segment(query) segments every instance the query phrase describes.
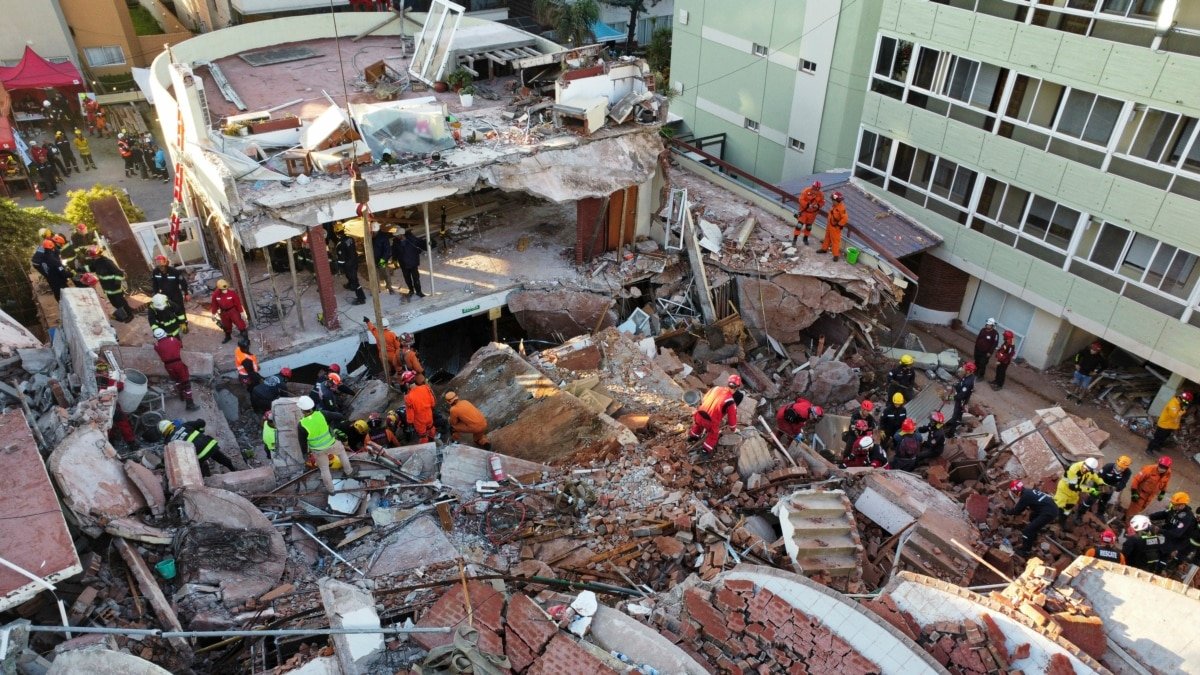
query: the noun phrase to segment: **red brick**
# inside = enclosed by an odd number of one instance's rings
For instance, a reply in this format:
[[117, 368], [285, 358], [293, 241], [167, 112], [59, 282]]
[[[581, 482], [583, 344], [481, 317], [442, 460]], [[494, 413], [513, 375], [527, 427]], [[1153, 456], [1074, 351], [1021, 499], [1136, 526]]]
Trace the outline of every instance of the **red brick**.
[[686, 609], [689, 615], [698, 622], [704, 634], [710, 636], [719, 641], [723, 641], [729, 637], [729, 631], [725, 624], [726, 618], [709, 604], [704, 594], [694, 588], [689, 588], [685, 593], [684, 600]]
[[1028, 643], [1021, 643], [1013, 650], [1011, 658], [1013, 660], [1018, 660], [1028, 658], [1031, 652], [1031, 645]]
[[517, 594], [509, 600], [506, 613], [506, 618], [510, 639], [514, 633], [521, 639], [533, 654], [537, 655], [551, 638], [557, 633], [557, 628], [554, 622], [545, 615], [535, 603], [524, 594]]
[[731, 675], [744, 675], [744, 670], [727, 656], [723, 655], [716, 660], [716, 664], [722, 671], [730, 674]]
[[727, 620], [727, 627], [731, 632], [736, 634], [741, 633], [745, 630], [747, 625], [744, 616], [739, 612], [731, 612], [726, 616]]
[[[490, 586], [480, 582], [470, 581], [468, 587], [475, 625], [497, 632], [503, 630], [504, 622], [501, 616], [504, 605], [504, 596]], [[456, 584], [438, 599], [416, 625], [423, 627], [452, 626], [465, 622], [468, 612], [464, 603], [463, 588], [460, 584]], [[414, 641], [426, 649], [452, 643], [454, 634], [430, 633], [414, 634]]]
[[[711, 642], [703, 642], [702, 650], [710, 659], [701, 659], [702, 662], [708, 660], [715, 660], [721, 657], [725, 652], [721, 646]], [[742, 650], [725, 648], [732, 654], [740, 654]]]
[[581, 673], [611, 674], [616, 675], [616, 671], [606, 666], [564, 634], [558, 633], [550, 642], [542, 656], [526, 671], [527, 675], [574, 675]]
[[724, 581], [724, 587], [735, 592], [752, 594], [754, 590], [754, 584], [752, 581], [743, 579], [732, 579]]
[[761, 664], [763, 665], [758, 666], [757, 671], [760, 675], [769, 675], [772, 671], [772, 667], [766, 664]]
[[683, 555], [685, 548], [684, 543], [675, 537], [659, 536], [652, 540], [659, 553], [666, 557], [674, 559]]
[[716, 592], [713, 604], [718, 608], [726, 612], [740, 612], [745, 610], [746, 606], [746, 598], [727, 588], [721, 588]]
[[522, 672], [527, 668], [537, 659], [538, 655], [512, 630], [510, 625], [510, 630], [507, 631], [505, 642], [505, 653], [516, 672]]
[[761, 647], [755, 638], [746, 635], [742, 640], [744, 647], [744, 654], [750, 657], [757, 657], [761, 651]]
[[969, 516], [977, 523], [982, 523], [987, 521], [989, 506], [988, 498], [983, 494], [973, 493], [966, 498], [965, 504], [965, 508]]
[[1068, 657], [1061, 653], [1056, 653], [1051, 656], [1045, 675], [1074, 675], [1075, 671]]
[[747, 603], [747, 607], [751, 620], [761, 620], [755, 617], [756, 614], [761, 615], [766, 609], [771, 599], [775, 597], [773, 593], [765, 589], [759, 589]]
[[792, 664], [792, 666], [787, 670], [788, 675], [809, 675], [809, 671], [807, 667], [804, 663], [797, 662]]
[[776, 626], [779, 626], [793, 619], [793, 615], [794, 609], [788, 602], [777, 596], [773, 596], [766, 609], [766, 620]]
[[1052, 617], [1062, 627], [1062, 637], [1073, 643], [1083, 651], [1097, 660], [1101, 658], [1107, 649], [1107, 642], [1101, 619], [1095, 616], [1073, 615], [1065, 613], [1057, 613]]
[[776, 633], [774, 627], [768, 624], [766, 625], [757, 623], [753, 623], [746, 626], [746, 633], [757, 637], [764, 641], [769, 643], [774, 641]]

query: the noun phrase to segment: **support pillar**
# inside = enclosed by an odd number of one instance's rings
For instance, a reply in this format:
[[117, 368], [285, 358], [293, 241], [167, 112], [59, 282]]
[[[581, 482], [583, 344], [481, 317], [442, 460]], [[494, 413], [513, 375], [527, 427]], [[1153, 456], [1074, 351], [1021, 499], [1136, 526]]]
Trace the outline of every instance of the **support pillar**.
[[337, 330], [340, 326], [338, 314], [335, 285], [330, 266], [324, 228], [320, 225], [308, 228], [308, 242], [312, 256], [321, 306], [324, 319], [323, 323], [328, 330]]
[[1169, 401], [1184, 389], [1185, 380], [1183, 376], [1176, 373], [1172, 373], [1166, 382], [1161, 386], [1149, 407], [1148, 413], [1156, 420], [1158, 416]]

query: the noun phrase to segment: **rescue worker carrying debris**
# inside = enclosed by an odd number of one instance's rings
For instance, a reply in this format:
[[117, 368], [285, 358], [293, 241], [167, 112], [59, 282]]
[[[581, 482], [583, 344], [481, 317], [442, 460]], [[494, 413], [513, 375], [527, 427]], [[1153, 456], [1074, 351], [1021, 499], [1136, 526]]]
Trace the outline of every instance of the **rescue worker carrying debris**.
[[1101, 542], [1100, 546], [1094, 546], [1086, 549], [1083, 555], [1112, 563], [1126, 564], [1126, 559], [1124, 554], [1115, 547], [1116, 535], [1111, 529], [1107, 529], [1100, 535]]
[[332, 494], [334, 490], [330, 468], [330, 454], [336, 456], [340, 462], [342, 471], [345, 476], [353, 476], [354, 472], [345, 448], [334, 436], [330, 425], [323, 412], [315, 410], [315, 402], [309, 397], [305, 396], [298, 399], [297, 406], [302, 416], [297, 426], [299, 442], [303, 453], [313, 453], [326, 493]]
[[844, 202], [843, 193], [836, 191], [831, 194], [833, 204], [828, 213], [825, 234], [820, 253], [831, 252], [833, 261], [840, 260], [840, 251], [842, 231], [848, 224], [848, 217]]
[[1131, 502], [1126, 512], [1126, 517], [1129, 518], [1144, 511], [1153, 499], [1161, 500], [1165, 497], [1171, 477], [1172, 458], [1163, 455], [1156, 464], [1143, 466], [1138, 473], [1133, 476], [1131, 483]]
[[1031, 514], [1030, 520], [1022, 531], [1022, 541], [1016, 551], [1025, 557], [1029, 556], [1039, 533], [1048, 525], [1059, 517], [1060, 511], [1052, 498], [1039, 490], [1025, 486], [1021, 480], [1012, 480], [1009, 486], [1009, 491], [1017, 497], [1017, 501], [1014, 506], [1004, 511], [1004, 515], [1015, 516], [1026, 510], [1030, 510]]
[[1148, 515], [1151, 521], [1160, 525], [1164, 543], [1161, 560], [1163, 569], [1169, 571], [1178, 565], [1188, 553], [1189, 545], [1189, 536], [1196, 525], [1196, 518], [1189, 506], [1190, 498], [1187, 492], [1177, 492], [1171, 496], [1169, 508]]
[[176, 385], [176, 390], [179, 398], [185, 402], [187, 410], [191, 411], [198, 409], [193, 399], [190, 378], [190, 371], [182, 359], [182, 343], [178, 337], [169, 335], [161, 328], [155, 327], [153, 331], [153, 336], [156, 341], [154, 348], [161, 360], [168, 375]]
[[803, 436], [810, 431], [823, 417], [824, 411], [821, 406], [816, 406], [806, 399], [802, 398], [797, 398], [796, 402], [780, 407], [776, 414], [776, 425], [781, 438], [799, 440], [804, 441]]
[[180, 420], [161, 420], [158, 425], [158, 430], [166, 442], [185, 441], [193, 445], [203, 476], [207, 477], [211, 475], [209, 460], [214, 461], [231, 472], [236, 470], [230, 459], [221, 452], [218, 441], [205, 433], [207, 423], [202, 419], [186, 421]]
[[892, 394], [890, 403], [883, 409], [879, 422], [879, 427], [882, 433], [882, 443], [889, 448], [893, 438], [898, 432], [902, 424], [907, 418], [907, 412], [904, 395], [899, 392]]
[[897, 392], [903, 394], [905, 400], [911, 400], [915, 395], [915, 381], [916, 373], [913, 367], [914, 359], [911, 355], [905, 354], [900, 357], [898, 365], [887, 373], [888, 396], [892, 397]]
[[1129, 529], [1122, 550], [1128, 565], [1155, 574], [1159, 572], [1163, 559], [1163, 551], [1165, 544], [1165, 538], [1155, 532], [1151, 520], [1146, 516], [1141, 514], [1131, 517]]
[[1103, 465], [1099, 472], [1100, 477], [1105, 484], [1099, 488], [1101, 494], [1097, 497], [1089, 496], [1085, 498], [1081, 512], [1087, 512], [1095, 505], [1097, 505], [1097, 514], [1102, 520], [1110, 504], [1118, 503], [1120, 494], [1128, 484], [1132, 474], [1130, 468], [1132, 461], [1130, 457], [1121, 455], [1116, 462]]
[[[1096, 472], [1100, 466], [1095, 458], [1090, 457], [1069, 466], [1065, 474], [1058, 482], [1054, 498], [1056, 505], [1060, 508], [1063, 519], [1072, 514], [1079, 501], [1081, 492], [1089, 494], [1094, 497], [1099, 497], [1099, 487], [1104, 483]], [[1082, 509], [1075, 516], [1074, 522], [1079, 523], [1082, 518]]]
[[796, 245], [797, 238], [802, 236], [804, 245], [809, 245], [809, 237], [812, 231], [812, 227], [819, 212], [825, 206], [825, 198], [821, 189], [822, 185], [820, 181], [816, 181], [803, 190], [798, 197], [798, 211], [796, 217], [797, 223], [793, 231], [792, 246]]
[[454, 391], [445, 393], [444, 398], [450, 409], [449, 420], [451, 432], [451, 439], [456, 442], [460, 442], [460, 437], [466, 434], [472, 434], [472, 440], [475, 446], [484, 449], [491, 449], [486, 435], [488, 424], [486, 418], [478, 408], [468, 401], [459, 397]]
[[744, 395], [740, 390], [743, 381], [739, 375], [733, 374], [728, 377], [727, 386], [714, 386], [704, 395], [693, 416], [693, 424], [689, 430], [688, 442], [693, 443], [703, 437], [703, 452], [712, 453], [719, 441], [722, 418], [726, 419], [729, 427], [736, 430], [737, 422], [737, 407]]
[[212, 295], [210, 303], [210, 311], [214, 319], [218, 321], [225, 335], [224, 343], [230, 342], [232, 338], [232, 330], [235, 325], [243, 337], [247, 336], [247, 326], [243, 317], [244, 309], [239, 295], [229, 287], [229, 283], [223, 279], [218, 279], [216, 283], [216, 289]]
[[1171, 398], [1160, 413], [1154, 433], [1145, 450], [1146, 454], [1154, 454], [1163, 448], [1174, 432], [1180, 428], [1182, 419], [1194, 399], [1194, 394], [1189, 391], [1185, 391], [1176, 396]]

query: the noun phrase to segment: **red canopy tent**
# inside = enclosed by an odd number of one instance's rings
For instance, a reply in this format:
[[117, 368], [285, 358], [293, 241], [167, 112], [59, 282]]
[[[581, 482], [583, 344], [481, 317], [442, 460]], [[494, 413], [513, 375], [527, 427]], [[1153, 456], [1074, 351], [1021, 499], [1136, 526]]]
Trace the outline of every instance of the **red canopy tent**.
[[21, 89], [39, 89], [53, 87], [61, 87], [65, 89], [83, 90], [84, 79], [74, 65], [70, 62], [52, 63], [39, 56], [31, 47], [27, 46], [20, 63], [11, 67], [0, 67], [0, 82], [9, 92]]

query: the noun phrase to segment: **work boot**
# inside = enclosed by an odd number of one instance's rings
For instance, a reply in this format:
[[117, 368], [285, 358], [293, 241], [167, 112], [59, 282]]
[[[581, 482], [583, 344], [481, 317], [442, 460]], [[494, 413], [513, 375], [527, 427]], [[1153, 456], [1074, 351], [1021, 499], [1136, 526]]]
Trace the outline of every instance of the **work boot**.
[[366, 299], [364, 298], [356, 298], [355, 300], [351, 301], [350, 305], [356, 305], [354, 306], [362, 305], [366, 304]]
[[805, 246], [809, 246], [810, 244], [808, 235], [804, 235], [802, 239], [802, 241]]
[[791, 243], [791, 247], [795, 247], [797, 243], [798, 236], [794, 235], [792, 238]]
[[197, 403], [195, 404], [194, 400], [188, 399], [186, 402], [186, 409], [189, 411], [194, 411], [198, 409]]
[[226, 331], [224, 341], [223, 339], [222, 344], [229, 343], [232, 339], [232, 334], [231, 332], [227, 332]]
[[832, 255], [832, 259], [835, 263], [836, 262], [840, 260], [840, 256], [838, 254], [834, 254]]

